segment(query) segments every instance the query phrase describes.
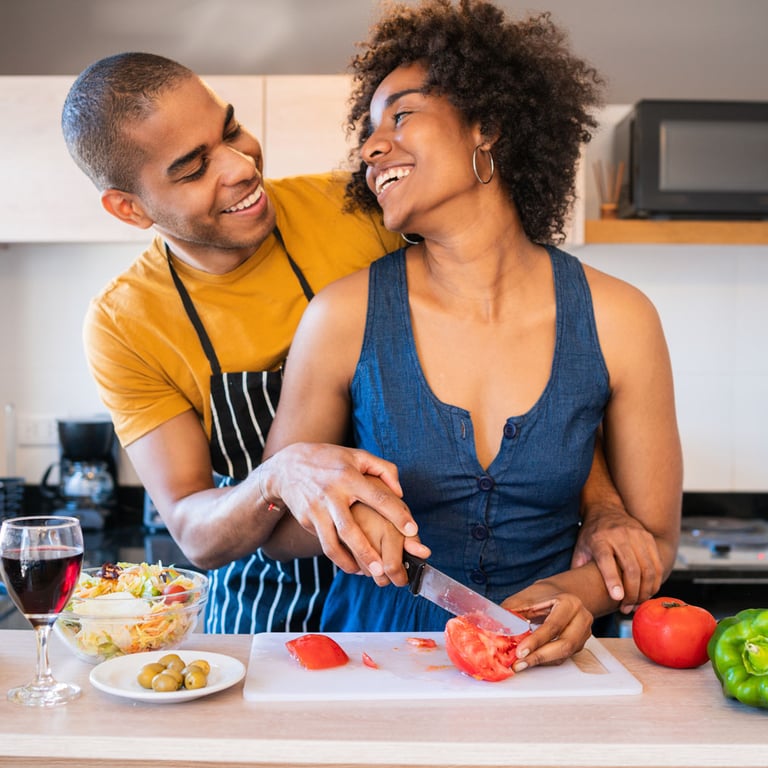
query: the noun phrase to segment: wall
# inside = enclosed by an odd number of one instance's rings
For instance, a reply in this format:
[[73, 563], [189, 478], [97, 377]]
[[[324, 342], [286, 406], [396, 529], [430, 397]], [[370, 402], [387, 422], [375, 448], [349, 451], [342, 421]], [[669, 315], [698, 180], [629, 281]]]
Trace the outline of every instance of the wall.
[[[686, 491], [768, 491], [768, 330], [768, 247], [588, 245], [572, 249], [584, 261], [635, 284], [651, 298], [661, 315], [673, 363], [679, 421], [684, 445]], [[102, 409], [86, 368], [80, 340], [80, 323], [89, 299], [136, 255], [137, 245], [52, 245], [16, 244], [0, 250], [0, 346], [0, 404], [13, 402], [19, 412], [76, 418], [97, 413]], [[16, 471], [36, 483], [49, 462], [56, 460], [55, 448], [18, 448]], [[124, 456], [120, 460], [122, 483], [139, 484]], [[7, 474], [4, 455], [0, 464], [0, 475]]]
[[[671, 352], [686, 467], [685, 488], [689, 491], [768, 491], [768, 409], [764, 405], [768, 379], [768, 246], [674, 246], [586, 245], [571, 249], [584, 261], [635, 284], [653, 300], [661, 315]], [[85, 365], [79, 329], [89, 299], [112, 277], [128, 265], [140, 249], [140, 243], [25, 243], [0, 245], [0, 406], [13, 403], [18, 414], [77, 419], [101, 412], [101, 406]], [[306, 102], [304, 78], [276, 77], [264, 103], [275, 104], [276, 122], [270, 121], [268, 108], [261, 133], [267, 143], [279, 134], [274, 125], [302, 126], [309, 123], [298, 112]], [[35, 484], [57, 456], [54, 444], [44, 447], [15, 446], [15, 451], [0, 450], [0, 476], [19, 473]], [[297, 137], [288, 134], [282, 163], [268, 168], [271, 175], [323, 169], [310, 166], [312, 158], [296, 155]], [[333, 107], [340, 97], [339, 82], [328, 83], [329, 91], [318, 87], [323, 78], [310, 83], [310, 89], [329, 108], [324, 135], [337, 135], [338, 119]], [[51, 184], [29, 200], [28, 206], [38, 205], [41, 226], [65, 201], [66, 189], [51, 195]], [[582, 171], [588, 218], [595, 215], [593, 181], [589, 172], [590, 154]], [[139, 484], [124, 454], [119, 463], [122, 484]], [[590, 152], [602, 153], [608, 140], [605, 131], [590, 146]], [[6, 446], [9, 431], [5, 413], [0, 415], [2, 446]], [[94, 190], [93, 217], [106, 216], [99, 208]], [[327, 150], [334, 159], [342, 154], [331, 141]], [[267, 148], [268, 163], [281, 155]], [[317, 133], [317, 113], [313, 113], [313, 130]], [[301, 167], [281, 165], [300, 161]]]

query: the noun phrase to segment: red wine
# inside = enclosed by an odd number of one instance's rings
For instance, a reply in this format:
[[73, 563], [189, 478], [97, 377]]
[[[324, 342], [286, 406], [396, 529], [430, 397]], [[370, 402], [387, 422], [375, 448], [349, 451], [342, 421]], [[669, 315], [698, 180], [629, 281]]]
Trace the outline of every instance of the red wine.
[[76, 548], [51, 546], [38, 548], [32, 556], [19, 549], [4, 551], [2, 558], [2, 568], [8, 593], [25, 616], [34, 623], [34, 616], [39, 618], [59, 613], [69, 600], [78, 580], [84, 552]]

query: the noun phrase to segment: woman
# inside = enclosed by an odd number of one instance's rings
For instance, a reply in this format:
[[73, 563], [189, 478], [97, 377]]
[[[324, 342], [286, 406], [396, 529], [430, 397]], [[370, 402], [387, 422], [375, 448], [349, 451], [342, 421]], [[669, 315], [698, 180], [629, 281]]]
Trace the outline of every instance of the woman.
[[[510, 609], [548, 612], [541, 626], [520, 645], [517, 668], [561, 661], [584, 646], [593, 619], [616, 608], [594, 564], [569, 567], [579, 525], [579, 493], [589, 472], [596, 436], [602, 425], [609, 467], [626, 506], [656, 537], [666, 574], [672, 567], [679, 529], [682, 465], [668, 352], [657, 313], [647, 298], [628, 284], [583, 265], [551, 244], [561, 238], [573, 192], [576, 161], [594, 123], [589, 110], [599, 102], [598, 75], [567, 51], [562, 34], [545, 15], [514, 24], [490, 2], [427, 0], [417, 7], [396, 6], [374, 27], [366, 49], [352, 62], [356, 82], [349, 122], [359, 130], [362, 164], [347, 190], [351, 202], [364, 209], [379, 205], [387, 228], [404, 233], [411, 244], [321, 292], [308, 308], [292, 347], [279, 411], [268, 440], [268, 452], [297, 440], [342, 442], [351, 424], [356, 445], [397, 463], [404, 495], [435, 566]], [[449, 615], [403, 590], [402, 538], [388, 523], [361, 507], [358, 518], [380, 545], [386, 569], [372, 578], [338, 572], [325, 607], [322, 626], [325, 631], [438, 630]], [[318, 542], [287, 515], [275, 530], [267, 551], [278, 558], [316, 551]]]

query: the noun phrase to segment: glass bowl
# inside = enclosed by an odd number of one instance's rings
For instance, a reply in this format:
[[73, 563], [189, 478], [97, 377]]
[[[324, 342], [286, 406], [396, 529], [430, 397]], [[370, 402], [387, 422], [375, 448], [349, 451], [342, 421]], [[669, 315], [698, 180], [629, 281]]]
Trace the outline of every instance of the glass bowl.
[[120, 570], [120, 580], [103, 578], [104, 567], [83, 569], [72, 598], [60, 615], [54, 626], [55, 633], [78, 658], [93, 664], [121, 655], [178, 648], [189, 634], [195, 631], [208, 598], [209, 581], [207, 576], [196, 571], [169, 566], [121, 563], [117, 566]]

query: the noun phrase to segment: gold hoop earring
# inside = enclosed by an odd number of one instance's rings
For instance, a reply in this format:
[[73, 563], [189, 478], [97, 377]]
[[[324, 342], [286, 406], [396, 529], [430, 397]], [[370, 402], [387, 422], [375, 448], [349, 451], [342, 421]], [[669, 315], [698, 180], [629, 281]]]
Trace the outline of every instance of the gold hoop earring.
[[477, 164], [477, 152], [481, 149], [481, 145], [479, 145], [473, 150], [472, 163], [473, 171], [478, 181], [484, 185], [489, 184], [493, 178], [495, 173], [495, 166], [492, 154], [490, 150], [485, 150], [488, 155], [490, 163], [490, 174], [487, 180], [483, 180], [478, 173]]
[[402, 237], [404, 241], [412, 245], [416, 245], [422, 242], [423, 238], [421, 236], [410, 233], [412, 237], [420, 238], [415, 240], [409, 239], [408, 234], [401, 233], [401, 237]]

